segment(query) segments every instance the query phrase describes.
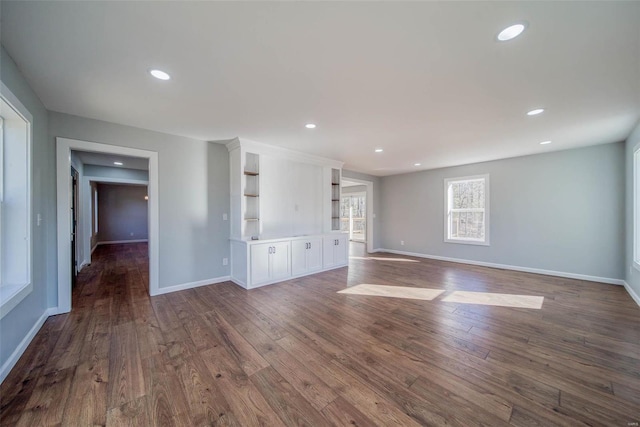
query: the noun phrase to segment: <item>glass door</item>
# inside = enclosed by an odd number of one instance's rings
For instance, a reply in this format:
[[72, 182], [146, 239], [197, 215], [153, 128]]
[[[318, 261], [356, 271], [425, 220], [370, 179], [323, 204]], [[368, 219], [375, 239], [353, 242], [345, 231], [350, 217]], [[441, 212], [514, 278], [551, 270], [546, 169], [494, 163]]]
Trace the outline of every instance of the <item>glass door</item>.
[[341, 231], [349, 231], [349, 239], [353, 241], [364, 242], [366, 241], [366, 193], [353, 193], [351, 194], [343, 194], [341, 198]]

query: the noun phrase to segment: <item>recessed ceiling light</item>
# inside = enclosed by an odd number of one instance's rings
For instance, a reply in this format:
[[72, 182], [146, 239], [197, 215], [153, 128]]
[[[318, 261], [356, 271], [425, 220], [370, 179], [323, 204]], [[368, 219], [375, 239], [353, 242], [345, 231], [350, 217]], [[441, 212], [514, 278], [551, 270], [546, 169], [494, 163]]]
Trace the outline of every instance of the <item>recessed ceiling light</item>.
[[523, 23], [518, 23], [510, 26], [502, 30], [497, 36], [497, 41], [506, 41], [511, 40], [515, 38], [521, 34], [526, 28], [526, 23], [522, 22]]
[[421, 166], [421, 163], [414, 163], [414, 166]]
[[540, 142], [540, 145], [546, 145], [551, 143], [552, 141], [550, 140], [546, 140], [548, 141], [544, 141]]
[[152, 76], [158, 79], [163, 80], [168, 80], [171, 78], [169, 74], [161, 70], [155, 69], [153, 69], [149, 71]]
[[380, 153], [383, 152], [383, 149], [381, 148], [377, 148], [374, 150], [376, 153]]
[[114, 165], [121, 166], [124, 164], [121, 162], [116, 161], [112, 163], [114, 163]]
[[544, 112], [545, 110], [542, 108], [537, 108], [539, 109], [535, 109], [528, 112], [527, 113], [528, 116], [533, 116], [538, 115]]
[[312, 129], [316, 128], [316, 124], [310, 123], [309, 123], [304, 126], [307, 127], [305, 128]]

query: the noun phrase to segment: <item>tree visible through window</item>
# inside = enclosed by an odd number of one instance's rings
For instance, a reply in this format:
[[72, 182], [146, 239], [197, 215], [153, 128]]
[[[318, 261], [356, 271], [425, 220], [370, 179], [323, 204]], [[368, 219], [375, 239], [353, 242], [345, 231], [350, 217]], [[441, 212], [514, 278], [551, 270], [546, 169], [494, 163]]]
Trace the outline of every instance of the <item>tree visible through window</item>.
[[445, 241], [450, 242], [478, 244], [488, 245], [489, 241], [489, 175], [449, 179], [445, 179]]

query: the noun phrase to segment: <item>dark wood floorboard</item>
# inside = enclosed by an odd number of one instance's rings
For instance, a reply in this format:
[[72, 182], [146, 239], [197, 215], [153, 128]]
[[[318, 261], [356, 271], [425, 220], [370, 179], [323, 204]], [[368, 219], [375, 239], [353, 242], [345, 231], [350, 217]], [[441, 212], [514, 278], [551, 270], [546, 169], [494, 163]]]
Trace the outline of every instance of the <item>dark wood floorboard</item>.
[[[622, 287], [597, 283], [386, 254], [366, 255], [362, 244], [351, 243], [351, 266], [249, 291], [228, 282], [150, 298], [148, 294], [148, 263], [146, 243], [100, 246], [94, 254], [94, 263], [82, 271], [73, 294], [73, 312], [49, 318], [0, 388], [0, 426], [31, 426], [66, 425], [200, 426], [211, 425], [248, 426], [375, 426], [380, 425], [433, 426], [637, 426], [640, 421], [640, 309]], [[443, 298], [456, 290], [545, 297], [541, 310], [445, 302]], [[336, 293], [358, 283], [438, 289], [446, 291], [431, 301]]]

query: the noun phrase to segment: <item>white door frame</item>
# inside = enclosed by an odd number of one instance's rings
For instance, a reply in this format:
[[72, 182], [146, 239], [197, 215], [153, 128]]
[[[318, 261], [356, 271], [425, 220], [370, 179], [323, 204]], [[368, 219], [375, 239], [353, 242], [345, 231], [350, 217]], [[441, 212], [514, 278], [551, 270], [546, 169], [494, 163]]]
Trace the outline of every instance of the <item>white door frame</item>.
[[366, 186], [366, 223], [367, 227], [366, 234], [366, 244], [368, 253], [374, 253], [373, 242], [373, 231], [374, 225], [372, 220], [373, 218], [373, 189], [374, 183], [370, 181], [343, 176], [342, 178], [348, 181], [358, 183]]
[[70, 196], [69, 192], [71, 176], [68, 172], [71, 166], [71, 150], [115, 154], [126, 156], [146, 158], [149, 160], [149, 179], [148, 184], [149, 206], [149, 291], [150, 295], [158, 294], [159, 284], [159, 213], [158, 190], [158, 152], [78, 140], [56, 137], [56, 165], [57, 187], [57, 238], [58, 272], [58, 305], [56, 313], [66, 313], [71, 311], [71, 272], [69, 267], [71, 254]]

